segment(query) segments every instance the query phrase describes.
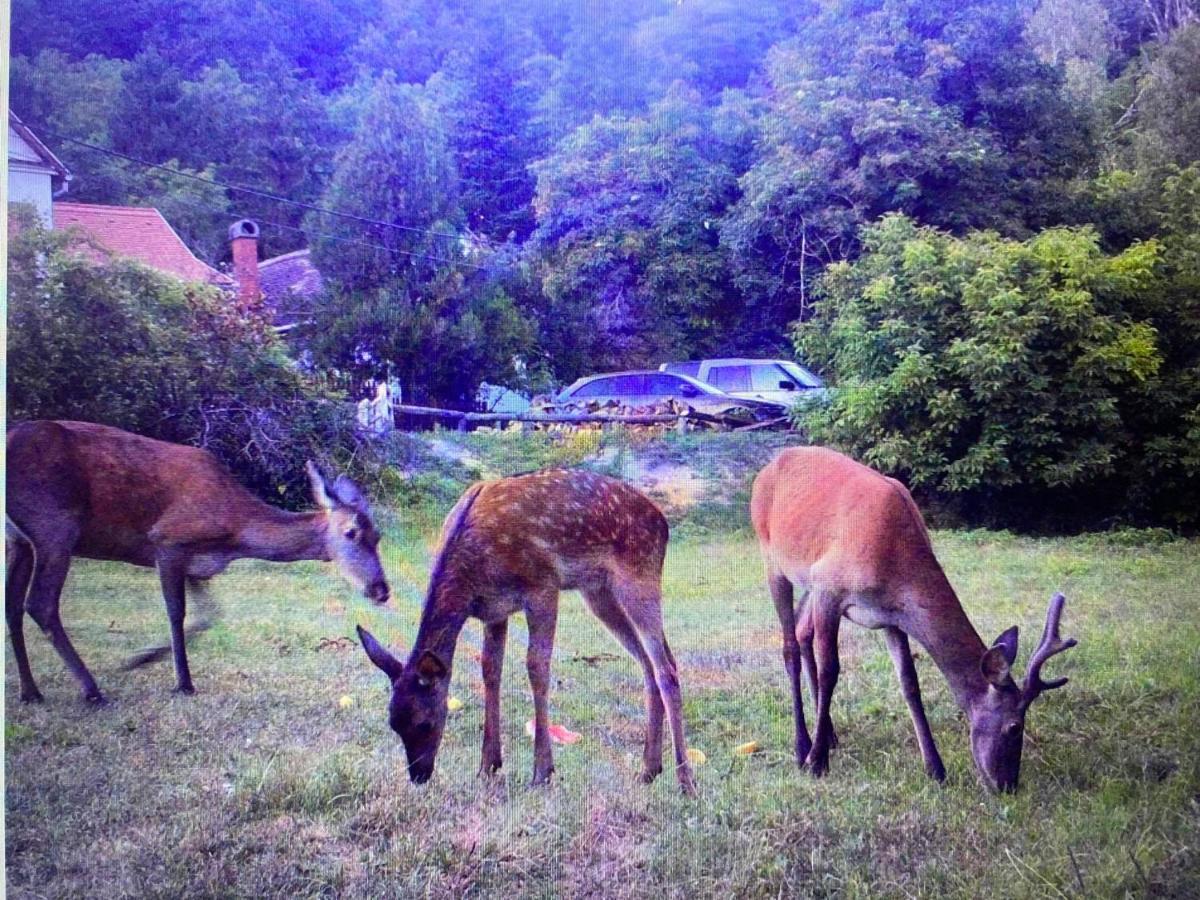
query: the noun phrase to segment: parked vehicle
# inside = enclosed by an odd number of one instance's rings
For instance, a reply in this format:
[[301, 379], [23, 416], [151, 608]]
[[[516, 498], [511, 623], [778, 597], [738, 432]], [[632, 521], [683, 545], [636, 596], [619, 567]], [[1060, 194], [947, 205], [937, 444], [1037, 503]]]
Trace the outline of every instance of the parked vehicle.
[[595, 375], [581, 378], [562, 391], [555, 399], [557, 404], [596, 403], [602, 404], [613, 401], [623, 406], [638, 407], [660, 404], [675, 399], [702, 413], [721, 415], [750, 412], [756, 418], [782, 415], [787, 409], [783, 404], [750, 398], [737, 398], [687, 375], [650, 370], [640, 370]]
[[738, 399], [766, 401], [790, 407], [799, 400], [806, 402], [825, 397], [828, 391], [823, 381], [814, 373], [792, 361], [773, 359], [722, 358], [693, 361], [664, 363], [659, 371], [691, 377]]

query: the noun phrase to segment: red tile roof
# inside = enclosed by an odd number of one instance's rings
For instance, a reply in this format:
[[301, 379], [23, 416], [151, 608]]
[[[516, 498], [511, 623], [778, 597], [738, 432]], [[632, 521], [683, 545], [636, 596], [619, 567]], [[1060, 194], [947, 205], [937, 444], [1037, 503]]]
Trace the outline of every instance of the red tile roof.
[[134, 259], [150, 267], [188, 281], [198, 281], [225, 286], [233, 284], [232, 279], [196, 258], [158, 211], [151, 207], [129, 207], [60, 202], [53, 203], [53, 224], [55, 229], [64, 229], [75, 226], [88, 233], [96, 242], [116, 255]]

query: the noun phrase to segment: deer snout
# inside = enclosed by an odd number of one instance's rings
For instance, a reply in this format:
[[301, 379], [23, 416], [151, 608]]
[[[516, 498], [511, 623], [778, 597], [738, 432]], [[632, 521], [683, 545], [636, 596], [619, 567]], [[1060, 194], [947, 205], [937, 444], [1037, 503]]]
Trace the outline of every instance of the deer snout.
[[429, 781], [432, 776], [433, 768], [433, 764], [420, 763], [422, 764], [410, 764], [409, 769], [409, 773], [410, 781], [415, 784], [423, 784]]
[[390, 596], [390, 590], [388, 584], [384, 581], [377, 581], [367, 586], [364, 591], [365, 596], [369, 599], [380, 605], [386, 604]]

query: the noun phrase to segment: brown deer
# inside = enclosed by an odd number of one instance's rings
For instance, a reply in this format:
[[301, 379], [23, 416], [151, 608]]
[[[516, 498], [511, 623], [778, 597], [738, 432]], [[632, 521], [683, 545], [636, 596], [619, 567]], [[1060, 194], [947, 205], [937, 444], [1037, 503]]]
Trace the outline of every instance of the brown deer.
[[154, 440], [103, 425], [66, 421], [34, 421], [17, 424], [8, 430], [6, 535], [10, 549], [6, 586], [6, 614], [24, 701], [42, 701], [29, 666], [23, 634], [23, 613], [28, 610], [82, 686], [84, 699], [101, 705], [105, 698], [63, 629], [58, 607], [72, 556], [117, 561], [157, 568], [169, 618], [178, 692], [194, 693], [185, 651], [185, 583], [193, 589], [240, 557], [286, 562], [307, 559], [336, 561], [343, 575], [376, 602], [385, 603], [390, 592], [377, 554], [378, 536], [363, 493], [344, 475], [331, 484], [311, 461], [307, 468], [319, 509], [305, 514], [282, 511], [252, 496], [208, 451]]
[[499, 694], [508, 616], [523, 610], [530, 633], [526, 661], [534, 702], [534, 784], [545, 783], [553, 772], [547, 694], [560, 590], [579, 589], [591, 611], [640, 664], [644, 674], [647, 725], [641, 781], [649, 783], [662, 771], [662, 730], [664, 707], [671, 728], [678, 781], [687, 794], [695, 790], [687, 755], [676, 665], [664, 635], [661, 611], [661, 577], [669, 526], [659, 509], [641, 493], [619, 480], [585, 472], [560, 470], [515, 476], [471, 486], [448, 515], [431, 576], [416, 640], [406, 663], [397, 658], [360, 627], [359, 633], [368, 656], [391, 679], [390, 725], [404, 741], [411, 781], [422, 783], [430, 779], [445, 725], [451, 670], [458, 637], [468, 616], [484, 622], [482, 671], [485, 688], [485, 718], [481, 774], [495, 773], [502, 765]]
[[[1019, 688], [1010, 674], [1017, 652], [1017, 627], [1006, 630], [989, 649], [981, 641], [935, 557], [924, 521], [904, 485], [831, 450], [809, 447], [784, 450], [758, 474], [752, 490], [751, 513], [783, 635], [783, 656], [791, 684], [795, 719], [795, 751], [798, 764], [820, 777], [828, 768], [828, 753], [836, 741], [829, 708], [839, 672], [837, 638], [842, 617], [867, 628], [882, 628], [913, 723], [927, 773], [940, 782], [946, 774], [925, 715], [908, 636], [923, 644], [946, 678], [969, 722], [972, 753], [980, 776], [991, 790], [1010, 791], [1017, 789], [1027, 708], [1043, 691], [1065, 685], [1067, 678], [1043, 682], [1039, 672], [1048, 658], [1075, 645], [1075, 639], [1061, 640], [1058, 630], [1064, 599], [1060, 593], [1051, 602], [1041, 642], [1031, 659], [1025, 684]], [[816, 729], [811, 741], [805, 723], [800, 683], [802, 666], [816, 701]], [[793, 594], [801, 591], [801, 609], [797, 612]]]

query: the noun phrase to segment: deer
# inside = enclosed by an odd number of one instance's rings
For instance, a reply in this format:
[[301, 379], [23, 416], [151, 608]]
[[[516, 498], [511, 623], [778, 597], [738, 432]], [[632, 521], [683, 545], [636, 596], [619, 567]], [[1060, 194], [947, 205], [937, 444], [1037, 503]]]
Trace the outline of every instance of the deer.
[[[940, 783], [946, 773], [926, 717], [909, 639], [918, 640], [943, 674], [968, 721], [972, 754], [981, 782], [994, 793], [1017, 790], [1027, 709], [1043, 692], [1066, 685], [1067, 677], [1044, 681], [1040, 672], [1048, 659], [1076, 645], [1075, 639], [1062, 640], [1059, 629], [1065, 598], [1057, 593], [1050, 602], [1041, 642], [1031, 656], [1025, 681], [1020, 687], [1012, 677], [1018, 643], [1018, 627], [1009, 628], [988, 648], [978, 636], [934, 554], [929, 534], [917, 505], [903, 484], [843, 455], [818, 446], [784, 449], [759, 472], [753, 484], [750, 511], [783, 637], [783, 658], [790, 681], [795, 722], [796, 763], [818, 777], [827, 773], [829, 752], [837, 740], [829, 710], [839, 673], [838, 638], [842, 618], [867, 628], [882, 630], [915, 730], [926, 773]], [[806, 726], [800, 684], [802, 669], [816, 703], [816, 728], [811, 740]]]
[[667, 520], [650, 499], [620, 480], [582, 471], [550, 470], [473, 484], [446, 517], [431, 573], [417, 634], [406, 662], [402, 661], [360, 625], [358, 631], [366, 655], [391, 681], [389, 724], [404, 743], [410, 780], [420, 785], [431, 778], [445, 726], [448, 694], [456, 645], [467, 618], [479, 619], [484, 628], [481, 664], [485, 693], [485, 716], [480, 776], [490, 776], [501, 770], [500, 687], [509, 616], [523, 610], [529, 630], [526, 663], [534, 704], [533, 786], [547, 783], [554, 769], [549, 731], [548, 690], [560, 591], [578, 588], [590, 610], [643, 669], [647, 722], [640, 782], [651, 783], [662, 770], [664, 710], [670, 725], [678, 783], [685, 794], [694, 794], [695, 784], [687, 755], [678, 669], [664, 633], [661, 605], [661, 575], [669, 533]]
[[[118, 561], [157, 570], [168, 615], [178, 694], [195, 693], [186, 653], [184, 623], [187, 591], [197, 592], [207, 580], [241, 557], [272, 561], [322, 560], [335, 562], [344, 577], [376, 603], [386, 603], [390, 592], [378, 555], [379, 534], [371, 518], [368, 501], [356, 484], [343, 474], [331, 482], [314, 462], [308, 461], [307, 471], [318, 510], [298, 513], [275, 508], [250, 493], [209, 451], [144, 437], [109, 426], [87, 422], [38, 420], [12, 425], [7, 432], [6, 527], [9, 561], [6, 577], [6, 616], [20, 681], [20, 699], [29, 703], [43, 700], [29, 667], [22, 622], [27, 610], [78, 681], [86, 702], [102, 706], [107, 700], [70, 640], [60, 618], [60, 598], [73, 557]], [[159, 648], [141, 655], [142, 662], [157, 657]]]

